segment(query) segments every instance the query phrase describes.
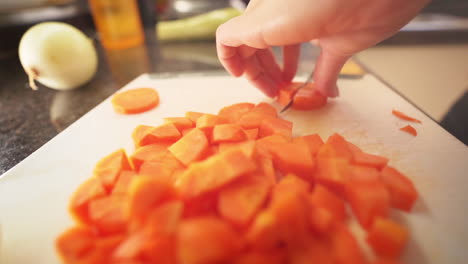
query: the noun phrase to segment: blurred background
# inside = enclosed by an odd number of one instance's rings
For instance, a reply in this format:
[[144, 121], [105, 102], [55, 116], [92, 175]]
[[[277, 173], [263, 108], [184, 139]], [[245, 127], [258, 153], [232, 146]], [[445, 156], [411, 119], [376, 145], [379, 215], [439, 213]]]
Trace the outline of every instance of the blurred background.
[[[239, 0], [0, 0], [0, 146], [2, 153], [0, 160], [0, 174], [20, 161], [121, 87], [139, 75], [146, 72], [164, 74], [223, 70], [216, 56], [213, 32], [218, 24], [237, 14], [235, 9], [224, 9], [234, 7], [241, 10], [249, 1]], [[368, 50], [362, 52], [353, 58], [366, 70], [375, 74], [466, 144], [468, 135], [466, 114], [468, 105], [466, 95], [468, 87], [468, 0], [433, 0], [420, 15], [393, 37]], [[27, 85], [28, 80], [18, 60], [18, 44], [25, 31], [33, 25], [44, 21], [61, 21], [74, 25], [92, 39], [98, 52], [99, 64], [97, 72], [91, 81], [77, 89], [69, 91], [56, 91], [42, 87], [37, 91], [31, 91]], [[299, 71], [309, 73], [320, 50], [309, 45], [304, 45]], [[207, 13], [215, 10], [220, 11], [213, 15]]]

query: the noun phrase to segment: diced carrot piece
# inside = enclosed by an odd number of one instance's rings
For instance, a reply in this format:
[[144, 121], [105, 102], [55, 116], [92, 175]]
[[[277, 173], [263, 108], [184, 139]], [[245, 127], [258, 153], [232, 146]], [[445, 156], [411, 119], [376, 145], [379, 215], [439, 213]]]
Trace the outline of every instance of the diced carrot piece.
[[94, 242], [97, 237], [96, 231], [89, 227], [81, 226], [76, 226], [69, 229], [64, 232], [56, 239], [55, 244], [58, 253], [64, 263], [80, 263], [80, 260], [84, 258], [94, 247]]
[[377, 254], [383, 257], [396, 258], [400, 256], [408, 239], [408, 232], [406, 228], [390, 219], [381, 218], [377, 218], [374, 222], [372, 226], [367, 235], [367, 242], [373, 249]]
[[269, 104], [264, 102], [257, 104], [252, 110], [247, 113], [244, 114], [238, 121], [239, 124], [244, 128], [259, 128], [263, 120], [267, 118], [277, 118], [277, 112], [275, 108]]
[[381, 179], [384, 184], [389, 192], [391, 205], [392, 207], [400, 209], [409, 212], [412, 208], [414, 204], [418, 197], [418, 193], [411, 180], [403, 174], [397, 170], [391, 167], [386, 166], [381, 173]]
[[130, 159], [136, 171], [139, 171], [141, 166], [145, 162], [150, 162], [148, 161], [154, 162], [161, 161], [169, 153], [168, 148], [172, 143], [163, 142], [161, 143], [153, 144], [137, 148], [135, 152], [131, 155]]
[[291, 143], [278, 143], [270, 146], [270, 151], [273, 156], [273, 161], [275, 165], [283, 174], [292, 173], [303, 178], [312, 182], [313, 178], [315, 169], [315, 162], [306, 145]]
[[293, 248], [289, 251], [289, 263], [294, 264], [308, 264], [312, 263], [329, 264], [334, 264], [333, 255], [331, 251], [331, 247], [327, 241], [317, 238], [312, 238], [311, 236], [305, 244], [299, 247]]
[[90, 223], [89, 215], [88, 213], [89, 203], [93, 200], [102, 197], [106, 196], [106, 191], [102, 185], [101, 181], [94, 177], [87, 180], [80, 185], [73, 195], [70, 201], [69, 210], [75, 219], [82, 223]]
[[279, 249], [272, 251], [251, 251], [243, 254], [238, 257], [234, 260], [233, 264], [281, 264], [285, 263], [286, 257], [286, 252], [283, 251]]
[[126, 211], [126, 215], [131, 218], [138, 222], [142, 222], [150, 211], [165, 201], [170, 199], [175, 196], [175, 192], [171, 185], [163, 181], [159, 181], [151, 177], [140, 176], [134, 179], [131, 183], [128, 192], [128, 199]]
[[268, 136], [274, 135], [275, 134], [279, 134], [284, 136], [287, 138], [291, 138], [292, 136], [292, 130], [293, 124], [289, 121], [278, 118], [267, 118], [262, 121], [260, 126], [259, 129], [259, 137], [262, 138]]
[[309, 224], [310, 224], [312, 230], [319, 234], [325, 234], [329, 232], [333, 226], [333, 225], [337, 220], [332, 214], [331, 212], [324, 208], [311, 204], [308, 213]]
[[371, 227], [374, 221], [378, 217], [387, 217], [390, 209], [390, 196], [384, 184], [379, 181], [360, 181], [362, 182], [355, 181], [347, 184], [346, 187], [346, 197], [350, 205], [353, 212], [361, 226], [367, 229]]
[[135, 147], [139, 147], [143, 145], [140, 144], [145, 143], [141, 141], [148, 133], [156, 127], [144, 125], [139, 125], [133, 130], [132, 137], [134, 144]]
[[143, 146], [151, 144], [166, 142], [174, 142], [183, 136], [181, 134], [174, 124], [170, 123], [167, 123], [151, 129], [146, 130], [145, 132], [141, 134], [141, 138], [139, 142], [138, 141], [137, 146]]
[[246, 233], [246, 240], [249, 246], [253, 248], [263, 250], [261, 251], [275, 250], [283, 243], [282, 241], [281, 234], [278, 228], [278, 222], [276, 216], [269, 210], [263, 210], [256, 216]]
[[187, 166], [191, 163], [200, 159], [204, 154], [204, 153], [208, 148], [209, 145], [208, 140], [204, 132], [197, 128], [195, 128], [172, 145], [168, 148], [171, 153], [180, 161]]
[[239, 125], [235, 124], [220, 124], [222, 125], [217, 125], [213, 128], [212, 141], [213, 143], [228, 142], [237, 142], [242, 141], [246, 139], [246, 135], [242, 128]]
[[157, 91], [151, 88], [136, 88], [115, 94], [112, 98], [111, 102], [116, 112], [127, 114], [134, 114], [144, 112], [152, 109], [159, 104], [159, 96]]
[[195, 123], [190, 119], [186, 117], [170, 117], [168, 118], [164, 118], [164, 120], [166, 123], [170, 123], [172, 124], [180, 131], [190, 128], [193, 128], [195, 125]]
[[224, 118], [230, 122], [230, 123], [234, 123], [238, 121], [243, 115], [253, 109], [255, 105], [251, 103], [238, 103], [223, 108], [219, 111], [218, 115]]
[[170, 153], [167, 155], [160, 159], [162, 160], [154, 161], [149, 161], [145, 162], [141, 165], [139, 173], [142, 175], [153, 177], [160, 181], [172, 184], [174, 183], [179, 172], [185, 168], [183, 164]]
[[378, 259], [370, 263], [373, 264], [403, 264], [403, 262], [398, 261], [400, 260], [395, 260], [383, 258], [382, 259]]
[[207, 135], [211, 135], [214, 126], [228, 123], [228, 122], [225, 118], [215, 115], [209, 114], [205, 114], [198, 118], [196, 124], [196, 128], [197, 128], [201, 130]]
[[333, 263], [340, 264], [361, 264], [366, 263], [364, 257], [363, 253], [360, 248], [355, 238], [345, 225], [336, 225], [335, 230], [332, 232], [331, 237], [332, 250], [334, 261]]
[[221, 216], [232, 223], [239, 226], [244, 226], [248, 224], [266, 200], [270, 186], [264, 181], [259, 180], [253, 177], [246, 177], [226, 187], [219, 193], [218, 210]]
[[247, 129], [259, 128], [261, 125], [262, 121], [266, 118], [272, 118], [270, 117], [266, 117], [260, 113], [252, 112], [248, 112], [241, 117], [238, 122], [239, 125], [244, 128]]
[[112, 195], [125, 195], [127, 192], [130, 183], [136, 175], [137, 174], [133, 171], [122, 171], [112, 191]]
[[325, 144], [321, 146], [318, 153], [318, 157], [335, 158], [339, 158], [351, 161], [352, 157], [353, 157], [352, 153], [349, 148], [348, 143], [342, 136], [336, 133], [334, 133], [334, 134], [330, 136]]
[[258, 167], [252, 159], [248, 157], [244, 150], [240, 149], [232, 149], [218, 154], [209, 158], [204, 161], [192, 164], [188, 168], [180, 177], [176, 184], [180, 188], [181, 194], [187, 197], [192, 197], [197, 196], [206, 192], [212, 191], [228, 183], [241, 176], [254, 171]]
[[386, 166], [389, 160], [386, 158], [381, 156], [370, 154], [363, 152], [353, 152], [353, 157], [352, 162], [355, 164], [364, 166], [373, 167], [380, 170], [381, 169]]
[[218, 195], [214, 193], [204, 193], [204, 194], [194, 197], [184, 199], [184, 207], [183, 218], [189, 218], [210, 215], [218, 215], [217, 211]]
[[195, 128], [188, 128], [181, 131], [182, 136], [184, 136], [194, 129]]
[[135, 264], [151, 263], [172, 264], [176, 264], [176, 242], [173, 236], [152, 236], [150, 233], [140, 232], [131, 233], [116, 249], [113, 254], [113, 259], [117, 262], [111, 262], [118, 264], [127, 264], [126, 260], [141, 260], [141, 262], [136, 262]]
[[264, 137], [256, 141], [256, 145], [257, 151], [263, 156], [272, 158], [271, 157], [271, 149], [270, 151], [271, 146], [276, 145], [276, 143], [288, 143], [290, 140], [282, 135], [278, 134], [274, 134], [274, 135]]
[[274, 107], [269, 104], [265, 102], [262, 102], [258, 104], [249, 112], [258, 113], [266, 117], [267, 116], [272, 117], [276, 117], [278, 116], [277, 111]]
[[200, 117], [206, 113], [195, 112], [189, 111], [190, 112], [186, 112], [185, 117], [189, 119], [193, 122], [196, 123], [199, 117]]
[[176, 233], [180, 221], [181, 221], [184, 208], [184, 205], [182, 201], [170, 201], [162, 204], [151, 211], [148, 215], [147, 220], [145, 223], [145, 232], [155, 235], [161, 236], [162, 235], [166, 236], [173, 235]]
[[412, 122], [421, 123], [423, 123], [419, 120], [409, 116], [402, 112], [397, 110], [392, 110], [392, 114], [397, 117], [403, 120]]
[[111, 190], [117, 179], [122, 170], [132, 170], [132, 169], [124, 149], [119, 149], [100, 160], [95, 167], [93, 173], [98, 179], [100, 179], [103, 185], [106, 190]]
[[332, 217], [338, 221], [343, 222], [347, 217], [344, 201], [326, 188], [319, 184], [315, 185], [313, 192], [310, 195], [310, 200], [313, 205], [323, 208], [330, 212]]
[[181, 221], [177, 237], [178, 251], [178, 258], [181, 263], [201, 264], [208, 263], [226, 263], [236, 256], [238, 252], [242, 249], [243, 245], [240, 235], [225, 222], [220, 219], [213, 217], [201, 217], [197, 218], [189, 219]]
[[338, 158], [320, 158], [320, 156], [317, 160], [317, 171], [315, 175], [316, 182], [321, 184], [325, 186], [334, 192], [339, 195], [343, 195], [345, 186], [351, 172], [351, 168], [349, 163], [347, 160]]
[[252, 129], [244, 129], [244, 131], [248, 140], [256, 140], [258, 137], [258, 128], [254, 128]]
[[315, 156], [318, 152], [320, 148], [324, 143], [320, 136], [317, 134], [310, 134], [312, 135], [300, 136], [302, 137], [293, 138], [293, 143], [304, 144], [306, 144], [308, 147], [311, 154]]
[[408, 126], [405, 126], [401, 128], [400, 129], [400, 130], [410, 134], [414, 136], [417, 136], [417, 132], [415, 128], [410, 125], [406, 125]]
[[280, 105], [285, 106], [289, 103], [290, 103], [293, 98], [293, 96], [298, 88], [304, 83], [296, 82], [292, 82], [294, 83], [290, 83], [283, 87], [282, 86], [278, 92], [278, 96], [276, 100]]
[[261, 157], [258, 159], [258, 163], [261, 171], [266, 182], [271, 186], [275, 185], [277, 182], [276, 172], [274, 168], [272, 159], [267, 157]]
[[274, 187], [269, 208], [274, 215], [278, 224], [276, 228], [277, 228], [283, 241], [291, 245], [299, 245], [307, 240], [309, 226], [308, 211], [307, 190], [309, 187], [308, 183], [293, 175], [289, 174]]
[[126, 217], [124, 213], [124, 207], [123, 207], [125, 199], [124, 196], [113, 195], [94, 200], [90, 202], [89, 207], [89, 215], [92, 222], [102, 233], [106, 234], [117, 233], [126, 231], [126, 225], [127, 221]]
[[294, 96], [294, 100], [292, 106], [293, 109], [300, 110], [311, 110], [320, 108], [326, 105], [327, 101], [327, 97], [318, 92], [315, 88], [315, 83], [309, 83], [304, 87], [297, 91], [297, 92]]
[[88, 253], [79, 263], [99, 264], [104, 263], [108, 263], [109, 259], [111, 259], [113, 252], [117, 247], [124, 239], [124, 235], [120, 234], [115, 235], [107, 236], [102, 237], [102, 236], [96, 238], [94, 244], [93, 250]]
[[348, 180], [353, 181], [375, 182], [380, 180], [380, 175], [379, 171], [375, 168], [371, 167], [352, 165], [351, 168], [351, 172], [348, 176]]

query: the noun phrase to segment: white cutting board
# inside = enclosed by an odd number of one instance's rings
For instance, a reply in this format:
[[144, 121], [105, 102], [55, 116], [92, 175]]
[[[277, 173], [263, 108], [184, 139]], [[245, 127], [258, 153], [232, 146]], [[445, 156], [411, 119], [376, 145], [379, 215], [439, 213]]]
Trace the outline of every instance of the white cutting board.
[[[183, 116], [187, 110], [215, 113], [224, 106], [239, 102], [251, 102], [270, 101], [243, 79], [236, 79], [225, 76], [203, 76], [189, 75], [177, 78], [152, 79], [145, 74], [123, 88], [154, 87], [160, 92], [161, 103], [156, 109], [139, 115], [121, 115], [114, 112], [109, 99], [106, 100], [0, 178], [0, 222], [2, 235], [0, 256], [1, 264], [54, 264], [59, 263], [54, 251], [54, 238], [73, 223], [66, 210], [69, 197], [79, 184], [89, 177], [96, 162], [105, 155], [124, 146], [130, 154], [133, 150], [130, 132], [139, 124], [156, 125], [162, 123], [162, 117]], [[411, 215], [396, 215], [410, 228], [412, 237], [404, 257], [406, 263], [419, 264], [464, 264], [468, 258], [468, 196], [468, 148], [373, 76], [367, 75], [361, 80], [340, 80], [341, 96], [331, 102], [324, 108], [314, 112], [298, 112], [290, 110], [282, 116], [293, 121], [295, 134], [318, 133], [325, 138], [333, 132], [338, 132], [367, 151], [389, 157], [392, 164], [412, 178], [422, 196]], [[423, 121], [421, 125], [414, 125], [420, 135], [414, 137], [398, 130], [408, 122], [399, 120], [391, 114], [393, 107]]]

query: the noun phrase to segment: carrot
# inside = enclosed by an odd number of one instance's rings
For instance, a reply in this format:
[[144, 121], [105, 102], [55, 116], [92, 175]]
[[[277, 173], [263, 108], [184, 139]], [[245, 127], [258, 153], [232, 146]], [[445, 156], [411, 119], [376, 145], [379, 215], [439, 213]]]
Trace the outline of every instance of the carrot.
[[217, 263], [249, 264], [278, 263], [366, 263], [361, 248], [347, 226], [349, 218], [354, 217], [367, 234], [367, 242], [381, 260], [396, 264], [408, 237], [406, 228], [392, 220], [389, 212], [391, 208], [410, 212], [418, 197], [418, 192], [410, 179], [396, 169], [389, 167], [387, 158], [365, 152], [338, 134], [332, 134], [325, 143], [317, 133], [292, 138], [292, 123], [279, 117], [274, 107], [264, 102], [258, 104], [240, 103], [225, 107], [216, 115], [188, 111], [185, 117], [172, 117], [164, 119], [164, 124], [159, 126], [143, 125], [136, 127], [132, 135], [136, 150], [128, 158], [123, 148], [98, 161], [93, 176], [77, 188], [70, 201], [69, 209], [77, 225], [60, 235], [56, 243], [58, 253], [65, 263], [109, 263], [130, 264], [153, 263], [172, 264], [180, 262], [196, 264]]
[[239, 125], [235, 124], [220, 124], [222, 125], [217, 125], [213, 127], [212, 141], [213, 143], [226, 142], [235, 142], [242, 141], [246, 139], [246, 135], [242, 128]]
[[417, 132], [415, 128], [410, 125], [406, 125], [408, 126], [405, 126], [401, 128], [400, 129], [400, 130], [410, 134], [414, 136], [417, 136]]
[[120, 113], [127, 114], [134, 114], [144, 112], [152, 109], [159, 104], [159, 96], [156, 90], [149, 88], [137, 88], [118, 93], [114, 95], [111, 102], [115, 110]]
[[195, 127], [194, 126], [194, 122], [190, 119], [186, 117], [171, 117], [167, 118], [163, 118], [166, 123], [172, 123], [180, 132], [186, 129]]
[[294, 83], [290, 83], [280, 89], [278, 93], [278, 98], [277, 96], [276, 100], [280, 105], [285, 106], [291, 101], [295, 92], [302, 84], [303, 83], [296, 82], [292, 82]]
[[392, 112], [393, 115], [403, 120], [412, 122], [421, 123], [422, 123], [421, 121], [412, 117], [411, 117], [400, 111], [393, 109]]
[[311, 110], [320, 108], [326, 105], [327, 101], [327, 97], [316, 91], [314, 83], [311, 83], [300, 89], [295, 95], [293, 103], [291, 108], [298, 110]]
[[208, 144], [208, 139], [203, 131], [197, 128], [195, 128], [185, 135], [180, 139], [172, 145], [167, 149], [181, 162], [187, 166], [194, 161], [199, 160], [203, 155], [205, 151], [207, 151], [209, 143]]

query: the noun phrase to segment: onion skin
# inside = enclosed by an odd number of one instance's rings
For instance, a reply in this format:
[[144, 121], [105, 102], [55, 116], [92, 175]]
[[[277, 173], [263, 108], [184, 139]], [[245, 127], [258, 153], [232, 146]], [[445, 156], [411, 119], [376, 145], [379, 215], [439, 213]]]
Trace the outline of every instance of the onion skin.
[[34, 81], [37, 81], [50, 88], [58, 90], [69, 90], [79, 87], [87, 82], [93, 77], [96, 72], [98, 63], [97, 53], [92, 41], [78, 29], [68, 24], [60, 22], [44, 22], [36, 25], [27, 30], [20, 41], [19, 48], [19, 55], [20, 61], [25, 71], [28, 75], [30, 79], [30, 86], [34, 89], [38, 89]]

